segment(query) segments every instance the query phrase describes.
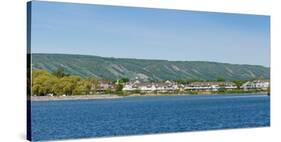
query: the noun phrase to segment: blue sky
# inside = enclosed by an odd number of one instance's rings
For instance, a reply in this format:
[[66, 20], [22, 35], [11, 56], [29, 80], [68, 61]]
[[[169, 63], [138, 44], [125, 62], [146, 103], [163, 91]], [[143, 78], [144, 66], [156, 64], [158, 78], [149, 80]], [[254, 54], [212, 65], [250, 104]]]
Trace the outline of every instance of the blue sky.
[[270, 20], [269, 16], [264, 16], [233, 14], [199, 12], [172, 10], [141, 8], [118, 7], [95, 5], [43, 2], [33, 1], [32, 6], [32, 22], [31, 41], [32, 53], [55, 53], [78, 54], [94, 55], [106, 57], [128, 58], [151, 59], [179, 60], [182, 61], [212, 61], [228, 63], [241, 64], [263, 65], [269, 67], [270, 61], [270, 32], [269, 30]]

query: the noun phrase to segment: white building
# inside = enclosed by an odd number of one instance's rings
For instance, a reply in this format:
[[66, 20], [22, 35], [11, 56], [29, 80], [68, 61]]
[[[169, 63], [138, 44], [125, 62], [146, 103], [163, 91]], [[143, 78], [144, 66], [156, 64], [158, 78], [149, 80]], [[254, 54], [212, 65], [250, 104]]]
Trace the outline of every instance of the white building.
[[249, 89], [260, 89], [265, 90], [269, 88], [270, 86], [270, 81], [268, 80], [255, 80], [253, 81], [249, 81], [243, 84], [243, 86], [242, 84], [240, 88], [242, 88], [246, 90]]
[[132, 91], [137, 90], [150, 92], [153, 91], [162, 91], [160, 92], [174, 91], [178, 89], [179, 89], [179, 87], [177, 83], [170, 81], [155, 83], [151, 82], [147, 82], [133, 81], [134, 82], [129, 82], [124, 85], [123, 90], [124, 91]]
[[125, 84], [122, 90], [125, 91], [133, 91], [137, 89], [132, 86], [134, 85], [129, 84]]
[[238, 87], [234, 84], [236, 83], [230, 82], [193, 82], [189, 84], [184, 87], [184, 89], [189, 90], [205, 90], [216, 91], [221, 88], [230, 89], [235, 89]]

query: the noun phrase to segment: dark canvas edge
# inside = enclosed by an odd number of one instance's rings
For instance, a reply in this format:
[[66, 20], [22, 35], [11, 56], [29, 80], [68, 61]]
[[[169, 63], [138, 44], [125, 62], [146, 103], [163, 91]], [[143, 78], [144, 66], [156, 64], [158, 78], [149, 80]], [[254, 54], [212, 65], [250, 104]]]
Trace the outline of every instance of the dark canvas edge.
[[26, 6], [27, 14], [27, 22], [26, 20], [27, 27], [26, 31], [27, 41], [27, 53], [26, 57], [27, 63], [27, 82], [27, 101], [27, 117], [26, 122], [27, 120], [26, 135], [26, 139], [30, 141], [32, 141], [31, 118], [31, 85], [31, 12], [32, 2], [30, 1], [28, 2], [27, 3], [27, 8]]

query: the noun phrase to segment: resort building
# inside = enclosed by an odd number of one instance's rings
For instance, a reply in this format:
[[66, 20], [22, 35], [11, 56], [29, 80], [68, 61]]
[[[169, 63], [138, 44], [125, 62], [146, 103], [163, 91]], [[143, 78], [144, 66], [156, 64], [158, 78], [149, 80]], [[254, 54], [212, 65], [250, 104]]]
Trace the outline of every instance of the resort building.
[[170, 81], [160, 82], [154, 83], [156, 82], [142, 82], [138, 80], [135, 81], [126, 83], [123, 88], [123, 91], [134, 91], [136, 90], [148, 92], [155, 91], [165, 92], [178, 90], [180, 88], [178, 84], [174, 82]]
[[114, 84], [110, 81], [104, 80], [100, 80], [98, 81], [99, 87], [97, 89], [98, 92], [103, 92], [107, 90], [114, 90], [115, 88]]
[[244, 90], [253, 89], [258, 89], [265, 90], [269, 89], [270, 85], [270, 81], [268, 80], [255, 80], [253, 81], [249, 81], [243, 84], [243, 86], [242, 84], [240, 88], [243, 88]]
[[229, 89], [235, 89], [238, 87], [234, 84], [236, 83], [230, 82], [193, 82], [191, 83], [186, 85], [184, 89], [187, 90], [201, 90], [212, 91], [216, 91], [221, 88], [227, 89], [231, 90]]
[[153, 91], [164, 92], [170, 92], [180, 90], [180, 91], [185, 90], [189, 90], [193, 91], [197, 90], [212, 91], [216, 91], [221, 88], [228, 89], [228, 90], [235, 89], [237, 88], [236, 84], [232, 82], [193, 82], [185, 85], [183, 84], [179, 84], [175, 82], [167, 80], [168, 81], [162, 82], [156, 82], [158, 83], [152, 82], [145, 82], [135, 81], [126, 83], [123, 88], [123, 91], [133, 91], [137, 90], [147, 92]]

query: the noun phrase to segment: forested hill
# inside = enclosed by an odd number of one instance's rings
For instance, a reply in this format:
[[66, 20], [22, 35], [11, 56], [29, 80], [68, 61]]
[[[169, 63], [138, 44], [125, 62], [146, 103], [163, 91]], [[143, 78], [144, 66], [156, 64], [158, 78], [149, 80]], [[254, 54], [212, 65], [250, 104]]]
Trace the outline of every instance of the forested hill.
[[247, 80], [259, 78], [269, 79], [270, 75], [270, 69], [266, 67], [255, 65], [241, 65], [221, 63], [214, 62], [196, 61], [178, 61], [156, 60], [136, 59], [114, 58], [103, 57], [84, 55], [56, 54], [32, 54], [32, 69], [43, 69], [52, 72], [56, 70], [60, 67], [64, 68], [65, 72], [74, 75], [78, 75], [82, 77], [95, 77], [101, 79], [113, 80], [123, 78], [135, 79], [136, 77], [144, 79], [153, 80], [181, 80], [186, 79], [209, 80], [215, 80], [219, 78], [222, 78], [226, 80]]

